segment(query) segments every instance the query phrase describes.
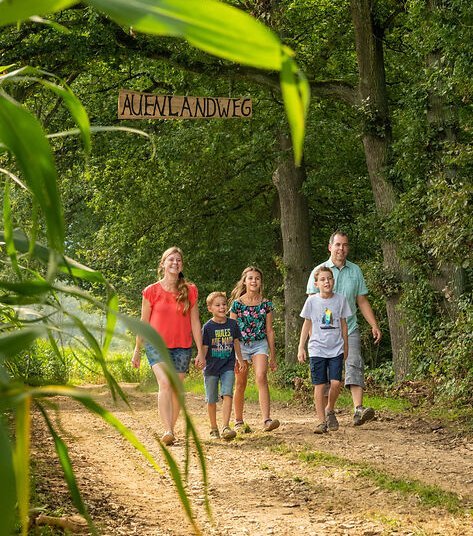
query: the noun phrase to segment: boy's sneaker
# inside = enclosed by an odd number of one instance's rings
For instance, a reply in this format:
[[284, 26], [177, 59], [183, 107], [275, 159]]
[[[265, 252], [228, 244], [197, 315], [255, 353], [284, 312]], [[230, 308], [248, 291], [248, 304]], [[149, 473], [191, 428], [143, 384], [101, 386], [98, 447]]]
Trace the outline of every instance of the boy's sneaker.
[[234, 425], [234, 430], [238, 433], [251, 433], [252, 431], [248, 424], [242, 421], [236, 421]]
[[334, 411], [331, 411], [326, 413], [326, 424], [329, 431], [337, 431], [339, 428], [339, 423], [337, 419]]
[[228, 426], [225, 426], [222, 430], [222, 437], [223, 439], [228, 441], [232, 440], [236, 437], [237, 433]]
[[267, 419], [264, 423], [264, 425], [263, 430], [267, 432], [277, 429], [280, 425], [280, 424], [279, 420], [275, 419]]
[[220, 438], [220, 434], [218, 429], [216, 428], [210, 430], [210, 438], [213, 439], [218, 439]]
[[353, 419], [353, 426], [360, 426], [374, 419], [375, 415], [375, 412], [373, 408], [369, 407], [358, 406], [355, 411]]
[[323, 434], [328, 432], [327, 424], [324, 422], [317, 425], [314, 431], [314, 434]]

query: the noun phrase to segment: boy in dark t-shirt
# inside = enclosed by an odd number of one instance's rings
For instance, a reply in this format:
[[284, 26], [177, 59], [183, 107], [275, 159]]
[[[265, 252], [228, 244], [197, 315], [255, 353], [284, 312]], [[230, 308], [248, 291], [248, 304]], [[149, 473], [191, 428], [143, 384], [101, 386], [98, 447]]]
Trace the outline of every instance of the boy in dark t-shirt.
[[240, 346], [241, 333], [236, 321], [226, 316], [227, 302], [225, 292], [212, 292], [206, 299], [208, 310], [214, 315], [203, 327], [203, 355], [205, 355], [205, 364], [201, 361], [195, 363], [197, 367], [204, 367], [204, 379], [207, 405], [211, 428], [210, 434], [211, 438], [220, 438], [220, 433], [217, 425], [216, 408], [220, 386], [220, 394], [223, 400], [222, 413], [223, 426], [222, 431], [222, 437], [227, 440], [231, 440], [236, 436], [236, 432], [229, 427], [229, 422], [231, 413], [235, 376], [234, 367], [244, 368], [248, 365], [242, 358]]

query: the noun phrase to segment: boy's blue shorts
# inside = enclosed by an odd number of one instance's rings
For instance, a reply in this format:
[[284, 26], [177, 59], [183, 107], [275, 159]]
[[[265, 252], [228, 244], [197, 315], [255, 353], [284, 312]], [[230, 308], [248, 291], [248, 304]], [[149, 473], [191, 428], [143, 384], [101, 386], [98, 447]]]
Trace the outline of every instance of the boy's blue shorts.
[[336, 357], [329, 358], [319, 357], [310, 357], [310, 363], [311, 381], [313, 385], [325, 384], [333, 380], [340, 381], [342, 380], [342, 376], [344, 360], [344, 354], [341, 354]]
[[233, 390], [235, 378], [234, 370], [228, 370], [217, 376], [204, 376], [204, 380], [206, 397], [206, 403], [215, 403], [218, 401], [219, 389], [219, 382], [220, 384], [220, 396], [233, 396]]

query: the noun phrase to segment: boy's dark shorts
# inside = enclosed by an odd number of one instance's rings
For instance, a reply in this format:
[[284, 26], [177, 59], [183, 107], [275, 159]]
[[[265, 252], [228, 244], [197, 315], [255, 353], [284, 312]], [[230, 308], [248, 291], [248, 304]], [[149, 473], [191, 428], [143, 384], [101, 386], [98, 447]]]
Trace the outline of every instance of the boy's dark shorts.
[[344, 361], [344, 355], [341, 354], [336, 357], [331, 358], [317, 357], [310, 357], [310, 363], [311, 381], [313, 385], [325, 384], [333, 380], [341, 381], [342, 377]]

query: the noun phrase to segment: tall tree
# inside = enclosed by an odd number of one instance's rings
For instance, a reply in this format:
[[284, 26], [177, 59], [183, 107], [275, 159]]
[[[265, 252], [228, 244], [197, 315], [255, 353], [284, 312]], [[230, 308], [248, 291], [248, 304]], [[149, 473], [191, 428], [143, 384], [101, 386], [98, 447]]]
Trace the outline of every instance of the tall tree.
[[294, 363], [297, 358], [297, 345], [300, 328], [300, 315], [301, 305], [304, 301], [308, 274], [312, 265], [312, 257], [310, 251], [310, 239], [308, 202], [302, 190], [306, 175], [304, 166], [296, 167], [292, 155], [291, 144], [288, 135], [280, 133], [279, 142], [281, 153], [277, 167], [273, 174], [273, 182], [278, 192], [278, 197], [280, 205], [280, 225], [283, 248], [283, 264], [285, 318], [285, 362]]
[[[364, 119], [363, 142], [368, 170], [378, 214], [382, 223], [390, 214], [397, 203], [395, 190], [387, 177], [392, 137], [386, 82], [383, 43], [383, 29], [375, 18], [373, 0], [351, 0], [351, 10], [354, 28], [356, 49], [359, 73], [359, 93], [360, 105]], [[385, 298], [389, 323], [393, 356], [393, 362], [396, 378], [401, 379], [409, 372], [409, 335], [399, 307], [400, 289], [399, 285], [393, 293]], [[401, 265], [396, 244], [392, 241], [385, 238], [382, 242], [383, 257], [385, 270], [391, 273], [399, 283], [407, 278]]]

